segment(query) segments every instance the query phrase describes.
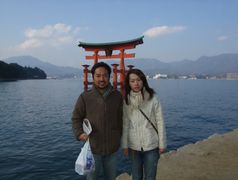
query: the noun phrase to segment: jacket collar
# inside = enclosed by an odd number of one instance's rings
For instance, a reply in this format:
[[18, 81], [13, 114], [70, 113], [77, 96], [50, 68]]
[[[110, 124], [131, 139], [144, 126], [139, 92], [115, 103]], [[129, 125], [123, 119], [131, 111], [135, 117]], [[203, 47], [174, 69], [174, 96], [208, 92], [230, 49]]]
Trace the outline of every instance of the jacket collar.
[[106, 87], [103, 93], [103, 94], [98, 90], [99, 89], [95, 87], [95, 85], [92, 86], [92, 91], [101, 96], [105, 99], [106, 98], [110, 95], [113, 90], [113, 88], [111, 84], [110, 82], [107, 87], [107, 89]]

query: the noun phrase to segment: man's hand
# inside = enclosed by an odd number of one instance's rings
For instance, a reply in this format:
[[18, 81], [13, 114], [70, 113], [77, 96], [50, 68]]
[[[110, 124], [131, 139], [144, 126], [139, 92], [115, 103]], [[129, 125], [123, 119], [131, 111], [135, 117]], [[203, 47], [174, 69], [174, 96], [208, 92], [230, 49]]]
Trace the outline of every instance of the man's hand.
[[79, 137], [80, 140], [83, 141], [87, 141], [88, 137], [89, 136], [85, 133], [82, 133]]

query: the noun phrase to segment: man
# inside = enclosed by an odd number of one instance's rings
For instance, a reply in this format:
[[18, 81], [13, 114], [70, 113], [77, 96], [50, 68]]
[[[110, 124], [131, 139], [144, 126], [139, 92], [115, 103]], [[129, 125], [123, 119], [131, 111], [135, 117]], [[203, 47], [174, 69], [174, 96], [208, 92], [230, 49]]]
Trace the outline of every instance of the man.
[[[101, 62], [96, 64], [92, 67], [91, 71], [93, 79], [93, 85], [92, 89], [88, 91], [84, 91], [79, 97], [76, 103], [73, 113], [72, 120], [72, 124], [73, 130], [75, 135], [78, 140], [85, 141], [89, 138], [90, 142], [91, 149], [94, 156], [95, 162], [95, 172], [89, 174], [87, 177], [88, 180], [95, 180], [99, 179], [100, 168], [103, 168], [104, 175], [104, 179], [109, 180], [116, 180], [116, 153], [119, 148], [122, 131], [122, 104], [123, 100], [121, 95], [119, 91], [113, 89], [109, 81], [110, 81], [111, 68], [105, 62]], [[83, 132], [82, 124], [85, 117], [90, 121], [92, 127], [92, 131], [89, 136]]]

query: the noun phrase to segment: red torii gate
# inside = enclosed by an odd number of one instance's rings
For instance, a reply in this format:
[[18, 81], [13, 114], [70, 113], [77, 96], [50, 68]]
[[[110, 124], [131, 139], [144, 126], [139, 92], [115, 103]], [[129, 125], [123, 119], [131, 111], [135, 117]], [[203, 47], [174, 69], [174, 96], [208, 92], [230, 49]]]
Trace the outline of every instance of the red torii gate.
[[[94, 60], [94, 64], [98, 62], [98, 60], [105, 59], [115, 59], [119, 58], [120, 60], [120, 69], [118, 70], [117, 69], [118, 64], [112, 64], [113, 68], [113, 86], [116, 90], [118, 84], [120, 85], [120, 89], [122, 94], [124, 95], [124, 89], [125, 83], [124, 85], [125, 77], [125, 73], [126, 73], [124, 61], [125, 58], [133, 58], [135, 57], [135, 53], [128, 53], [130, 54], [125, 53], [125, 50], [130, 49], [135, 49], [137, 45], [142, 44], [143, 44], [143, 40], [144, 36], [135, 39], [124, 41], [117, 42], [101, 43], [93, 43], [79, 42], [78, 46], [83, 48], [86, 50], [84, 51], [89, 51], [93, 52], [93, 55], [87, 56], [85, 56], [86, 60]], [[88, 85], [93, 83], [88, 81], [88, 73], [90, 73], [90, 70], [88, 70], [89, 65], [83, 65], [84, 69], [84, 87], [86, 91], [88, 89]], [[120, 82], [118, 83], [117, 80], [117, 74], [119, 71], [120, 75]], [[114, 49], [115, 50], [120, 51], [118, 54], [113, 54]], [[100, 51], [104, 51], [106, 55], [99, 54]], [[131, 65], [128, 65], [129, 70], [130, 69], [134, 67]]]

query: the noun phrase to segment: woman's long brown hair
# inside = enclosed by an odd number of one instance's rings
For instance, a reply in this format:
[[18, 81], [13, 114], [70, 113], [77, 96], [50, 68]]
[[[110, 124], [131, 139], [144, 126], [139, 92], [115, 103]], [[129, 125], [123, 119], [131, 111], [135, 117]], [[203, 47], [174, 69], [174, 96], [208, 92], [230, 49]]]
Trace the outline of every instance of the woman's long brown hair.
[[[129, 104], [128, 97], [128, 96], [130, 93], [131, 89], [129, 83], [129, 78], [130, 74], [135, 74], [142, 80], [143, 84], [143, 86], [148, 93], [149, 93], [150, 97], [150, 99], [152, 98], [155, 93], [155, 91], [151, 88], [149, 87], [145, 74], [139, 69], [132, 69], [128, 71], [126, 75], [125, 82], [125, 100], [127, 105]], [[141, 91], [142, 92], [143, 100], [144, 98], [143, 87]]]

